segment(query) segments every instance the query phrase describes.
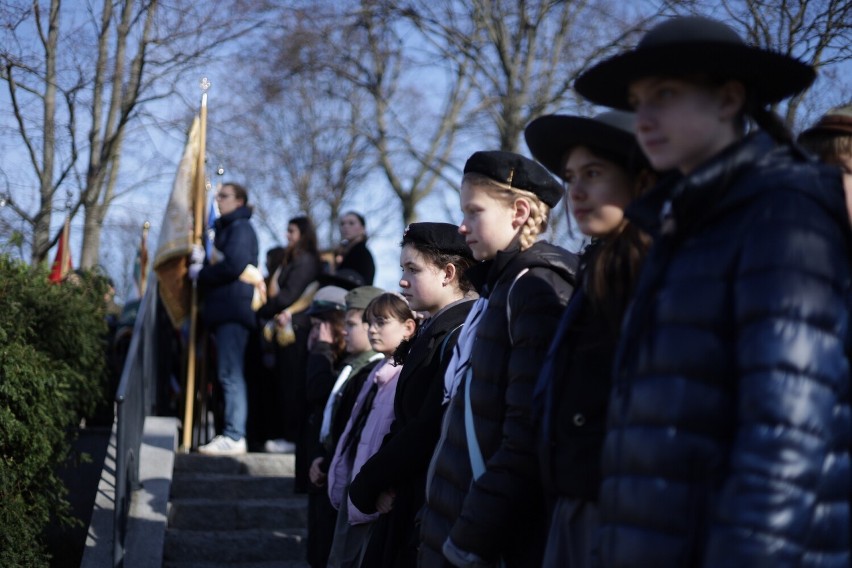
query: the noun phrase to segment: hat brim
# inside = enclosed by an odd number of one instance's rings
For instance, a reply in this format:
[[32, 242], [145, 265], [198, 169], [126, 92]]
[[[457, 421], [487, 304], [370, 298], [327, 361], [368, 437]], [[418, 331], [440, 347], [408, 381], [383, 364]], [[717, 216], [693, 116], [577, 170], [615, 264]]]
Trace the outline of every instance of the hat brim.
[[363, 281], [359, 283], [352, 280], [331, 274], [321, 274], [317, 277], [317, 281], [320, 287], [331, 286], [336, 286], [344, 289], [350, 291], [356, 288], [364, 285]]
[[630, 157], [631, 150], [636, 144], [634, 135], [591, 118], [562, 115], [549, 115], [535, 119], [526, 128], [524, 134], [527, 145], [533, 157], [559, 178], [563, 177], [563, 162], [566, 152], [572, 147], [584, 145], [611, 151], [626, 159]]
[[613, 57], [603, 61], [581, 74], [575, 82], [575, 90], [592, 103], [629, 111], [628, 90], [630, 83], [642, 78], [652, 76], [679, 76], [704, 74], [743, 81], [752, 98], [762, 104], [772, 104], [802, 91], [812, 83], [816, 75], [812, 67], [786, 55], [745, 45], [738, 45], [725, 42], [686, 42], [640, 48]]
[[839, 136], [852, 136], [852, 116], [848, 117], [834, 116], [825, 116], [817, 124], [807, 129], [801, 133], [800, 137], [806, 137], [821, 134], [825, 134]]

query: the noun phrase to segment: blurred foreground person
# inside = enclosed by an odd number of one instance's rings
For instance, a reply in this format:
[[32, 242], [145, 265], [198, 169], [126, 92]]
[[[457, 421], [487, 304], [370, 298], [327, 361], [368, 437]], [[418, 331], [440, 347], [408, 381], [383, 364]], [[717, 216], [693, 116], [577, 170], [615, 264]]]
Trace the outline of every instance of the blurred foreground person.
[[838, 170], [819, 165], [791, 144], [789, 134], [768, 106], [804, 90], [816, 76], [812, 68], [788, 56], [748, 46], [727, 26], [711, 19], [692, 17], [666, 20], [649, 31], [635, 49], [596, 64], [577, 79], [576, 90], [593, 103], [635, 111], [637, 140], [656, 170], [675, 172], [628, 209], [629, 219], [655, 236], [619, 341], [603, 460], [600, 556], [605, 567], [692, 566], [849, 566], [850, 446], [849, 365], [845, 351], [849, 343], [850, 230]]

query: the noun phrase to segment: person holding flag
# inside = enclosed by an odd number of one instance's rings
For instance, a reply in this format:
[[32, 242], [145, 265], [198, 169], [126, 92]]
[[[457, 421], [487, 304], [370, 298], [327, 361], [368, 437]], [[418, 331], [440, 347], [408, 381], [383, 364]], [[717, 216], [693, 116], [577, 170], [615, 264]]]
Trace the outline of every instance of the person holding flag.
[[211, 330], [216, 343], [218, 377], [223, 393], [225, 409], [223, 431], [207, 444], [200, 446], [198, 452], [209, 455], [237, 455], [246, 453], [247, 398], [244, 371], [244, 356], [250, 332], [255, 325], [255, 315], [251, 305], [255, 287], [239, 278], [248, 266], [257, 264], [259, 251], [257, 236], [250, 222], [253, 210], [248, 204], [248, 192], [241, 184], [230, 182], [223, 185], [216, 195], [220, 215], [215, 222], [215, 237], [213, 253], [207, 256], [201, 244], [193, 246], [188, 272], [189, 278], [196, 281], [203, 298], [203, 320]]

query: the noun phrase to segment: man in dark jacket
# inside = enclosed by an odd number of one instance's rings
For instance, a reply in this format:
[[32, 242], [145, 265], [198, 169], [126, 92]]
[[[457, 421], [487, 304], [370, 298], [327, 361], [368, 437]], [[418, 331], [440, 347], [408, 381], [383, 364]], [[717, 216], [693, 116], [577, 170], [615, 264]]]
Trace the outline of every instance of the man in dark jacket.
[[216, 196], [221, 215], [215, 222], [214, 253], [202, 263], [203, 252], [195, 248], [189, 271], [190, 278], [195, 279], [204, 298], [203, 317], [206, 324], [212, 329], [216, 344], [218, 376], [224, 397], [225, 407], [223, 432], [207, 444], [198, 448], [200, 453], [211, 455], [237, 455], [246, 453], [247, 449], [245, 437], [247, 412], [246, 384], [244, 374], [244, 357], [250, 331], [255, 325], [255, 314], [251, 308], [254, 286], [239, 279], [248, 265], [257, 265], [258, 255], [258, 241], [250, 220], [253, 211], [248, 205], [247, 190], [239, 184], [227, 183], [222, 186]]

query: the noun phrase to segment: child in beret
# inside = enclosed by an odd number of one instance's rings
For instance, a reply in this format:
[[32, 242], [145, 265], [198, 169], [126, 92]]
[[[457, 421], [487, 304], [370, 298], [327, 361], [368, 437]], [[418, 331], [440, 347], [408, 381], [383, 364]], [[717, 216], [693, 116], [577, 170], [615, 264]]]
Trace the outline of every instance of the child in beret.
[[489, 151], [472, 154], [465, 166], [461, 189], [462, 224], [459, 228], [478, 263], [466, 273], [480, 295], [468, 316], [445, 376], [445, 398], [448, 402], [440, 437], [427, 474], [426, 503], [422, 516], [419, 566], [473, 565], [501, 560], [508, 566], [540, 566], [545, 534], [546, 517], [530, 416], [530, 404], [534, 383], [561, 313], [573, 290], [577, 256], [537, 238], [546, 227], [549, 213], [562, 196], [562, 187], [540, 164], [511, 152]]
[[673, 172], [630, 208], [630, 220], [654, 235], [619, 342], [602, 464], [600, 564], [605, 567], [689, 566], [848, 566], [850, 558], [850, 442], [849, 291], [852, 238], [838, 170], [818, 164], [797, 148], [770, 106], [809, 87], [815, 70], [791, 56], [750, 46], [724, 23], [698, 16], [667, 19], [647, 32], [636, 48], [596, 64], [577, 79], [575, 89], [593, 103], [635, 111], [638, 142], [654, 168]]
[[475, 294], [465, 273], [476, 261], [455, 224], [425, 222], [410, 224], [403, 234], [400, 258], [402, 273], [399, 284], [412, 309], [429, 315], [414, 339], [400, 348], [396, 357], [403, 363], [394, 400], [394, 423], [380, 450], [366, 462], [350, 486], [350, 500], [362, 511], [384, 513], [374, 526], [361, 566], [404, 567], [415, 566], [419, 537], [414, 518], [423, 505], [427, 467], [439, 437], [443, 408], [444, 377], [464, 321], [472, 306]]

